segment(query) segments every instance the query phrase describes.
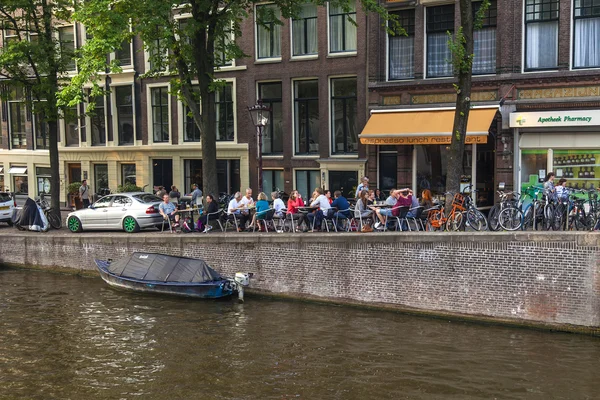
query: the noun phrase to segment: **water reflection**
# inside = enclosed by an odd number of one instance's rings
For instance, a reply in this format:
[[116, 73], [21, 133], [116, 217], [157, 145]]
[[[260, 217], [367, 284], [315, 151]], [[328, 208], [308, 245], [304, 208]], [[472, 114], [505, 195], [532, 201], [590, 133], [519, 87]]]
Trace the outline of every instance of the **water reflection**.
[[197, 301], [135, 295], [106, 288], [100, 280], [29, 271], [0, 270], [0, 399], [135, 399], [286, 399], [293, 398], [316, 399], [490, 399], [594, 399], [600, 388], [595, 372], [599, 366], [600, 340], [591, 337], [466, 324], [350, 308], [251, 298], [243, 305], [232, 301]]

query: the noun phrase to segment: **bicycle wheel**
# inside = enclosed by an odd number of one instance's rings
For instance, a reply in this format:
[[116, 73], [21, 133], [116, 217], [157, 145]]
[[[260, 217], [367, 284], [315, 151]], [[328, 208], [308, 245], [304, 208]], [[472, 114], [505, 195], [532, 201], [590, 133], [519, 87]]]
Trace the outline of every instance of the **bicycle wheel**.
[[61, 217], [52, 209], [51, 209], [47, 212], [46, 216], [48, 220], [51, 227], [55, 229], [60, 229], [62, 225]]
[[521, 228], [523, 219], [523, 215], [522, 211], [515, 207], [508, 207], [501, 211], [498, 218], [500, 226], [507, 231], [513, 231], [517, 230]]
[[532, 203], [526, 207], [524, 212], [523, 213], [523, 218], [522, 229], [524, 230], [528, 230], [529, 228], [533, 228], [534, 222], [534, 204]]
[[565, 215], [566, 207], [562, 204], [558, 204], [554, 209], [554, 214], [552, 218], [551, 225], [553, 230], [556, 231], [563, 230], [564, 228]]
[[480, 211], [476, 209], [470, 208], [467, 212], [467, 216], [466, 214], [468, 224], [470, 227], [478, 231], [484, 231], [488, 229], [488, 222], [485, 216]]
[[462, 230], [464, 226], [464, 221], [463, 214], [460, 212], [456, 212], [453, 216], [449, 216], [446, 225], [446, 230], [452, 232], [454, 232]]
[[553, 221], [555, 213], [555, 205], [553, 204], [547, 204], [544, 206], [543, 221], [543, 229], [547, 231], [551, 230], [553, 225]]
[[500, 210], [500, 209], [499, 205], [494, 205], [490, 210], [488, 214], [488, 222], [489, 230], [492, 231], [497, 231], [501, 228], [498, 221], [498, 217]]
[[572, 226], [576, 229], [574, 230], [583, 231], [590, 230], [592, 227], [593, 221], [591, 217], [585, 214], [585, 209], [579, 208], [576, 213], [572, 217], [573, 221]]

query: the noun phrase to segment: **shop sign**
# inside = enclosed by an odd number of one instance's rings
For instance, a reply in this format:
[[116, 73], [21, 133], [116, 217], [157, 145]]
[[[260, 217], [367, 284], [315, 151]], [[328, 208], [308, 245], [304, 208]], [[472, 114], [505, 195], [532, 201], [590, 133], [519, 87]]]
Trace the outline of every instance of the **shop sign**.
[[[437, 145], [450, 144], [451, 142], [451, 136], [426, 136], [404, 137], [391, 137], [371, 138], [362, 136], [360, 140], [362, 144], [379, 145], [431, 145], [439, 144]], [[465, 142], [467, 144], [483, 144], [487, 143], [487, 135], [467, 135]]]
[[600, 125], [600, 110], [590, 110], [588, 111], [560, 111], [538, 112], [515, 112], [510, 114], [510, 128], [541, 127], [557, 127], [580, 126], [595, 126]]

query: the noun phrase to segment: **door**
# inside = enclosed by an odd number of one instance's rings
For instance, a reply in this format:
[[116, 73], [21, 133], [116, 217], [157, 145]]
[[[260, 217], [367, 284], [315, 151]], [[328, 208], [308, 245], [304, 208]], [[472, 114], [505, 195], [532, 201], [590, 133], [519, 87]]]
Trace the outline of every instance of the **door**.
[[118, 229], [122, 228], [122, 220], [124, 216], [128, 214], [132, 205], [132, 201], [129, 197], [120, 195], [115, 195], [112, 204], [108, 209], [107, 216], [107, 226], [110, 228]]
[[329, 187], [328, 189], [332, 191], [332, 195], [337, 190], [341, 191], [342, 195], [346, 197], [353, 198], [355, 193], [354, 192], [358, 184], [358, 171], [329, 171]]
[[158, 188], [159, 186], [163, 186], [169, 193], [173, 184], [173, 172], [172, 159], [153, 159], [153, 184], [154, 188]]
[[69, 183], [77, 182], [81, 182], [82, 178], [81, 171], [81, 164], [79, 163], [77, 164], [68, 164], [68, 173]]
[[113, 198], [113, 196], [105, 196], [94, 203], [92, 208], [85, 209], [80, 212], [82, 225], [84, 229], [91, 228], [96, 228], [105, 229], [106, 225], [108, 209]]

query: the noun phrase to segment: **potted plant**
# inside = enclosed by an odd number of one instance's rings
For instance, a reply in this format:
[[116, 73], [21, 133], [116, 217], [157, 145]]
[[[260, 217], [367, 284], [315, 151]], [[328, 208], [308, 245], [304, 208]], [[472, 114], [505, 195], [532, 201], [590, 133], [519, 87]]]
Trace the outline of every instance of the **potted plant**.
[[79, 189], [82, 185], [81, 182], [73, 182], [68, 185], [67, 189], [68, 195], [68, 203], [71, 207], [75, 207], [75, 209], [81, 209], [82, 207], [82, 203], [80, 198], [79, 197]]

